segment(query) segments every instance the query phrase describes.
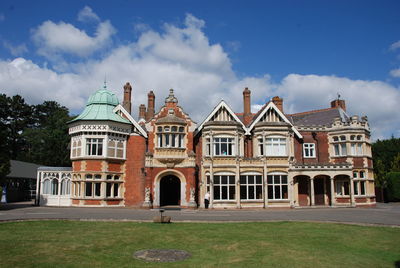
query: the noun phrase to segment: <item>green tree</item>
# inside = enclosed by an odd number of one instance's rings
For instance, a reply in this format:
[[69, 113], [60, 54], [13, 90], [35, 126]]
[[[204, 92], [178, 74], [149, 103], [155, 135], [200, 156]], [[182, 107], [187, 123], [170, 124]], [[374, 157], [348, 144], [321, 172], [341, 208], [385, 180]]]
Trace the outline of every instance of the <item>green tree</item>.
[[8, 99], [6, 95], [2, 94], [0, 96], [0, 189], [3, 182], [4, 184], [5, 177], [10, 171], [10, 156], [8, 143], [9, 133], [9, 129], [7, 128], [6, 121], [9, 112], [8, 107]]
[[68, 129], [67, 122], [71, 120], [68, 109], [53, 101], [46, 101], [42, 104], [33, 106], [33, 116], [34, 122], [33, 127], [25, 130], [24, 137], [27, 142], [28, 146], [26, 157], [30, 162], [51, 166], [66, 166], [70, 165], [69, 152], [69, 144], [70, 138], [68, 134]]
[[400, 151], [393, 159], [391, 165], [391, 171], [394, 172], [400, 172]]

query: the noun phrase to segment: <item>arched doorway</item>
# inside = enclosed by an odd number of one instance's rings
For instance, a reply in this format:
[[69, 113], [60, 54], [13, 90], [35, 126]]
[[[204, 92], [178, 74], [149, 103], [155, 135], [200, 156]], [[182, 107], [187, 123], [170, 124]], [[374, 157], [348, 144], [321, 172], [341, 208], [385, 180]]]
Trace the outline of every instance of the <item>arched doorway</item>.
[[298, 205], [301, 206], [308, 206], [310, 205], [309, 188], [309, 177], [307, 176], [297, 176], [295, 177], [298, 184]]
[[167, 175], [163, 177], [162, 177], [160, 181], [160, 206], [178, 206], [180, 205], [181, 193], [181, 183], [179, 178], [173, 175]]

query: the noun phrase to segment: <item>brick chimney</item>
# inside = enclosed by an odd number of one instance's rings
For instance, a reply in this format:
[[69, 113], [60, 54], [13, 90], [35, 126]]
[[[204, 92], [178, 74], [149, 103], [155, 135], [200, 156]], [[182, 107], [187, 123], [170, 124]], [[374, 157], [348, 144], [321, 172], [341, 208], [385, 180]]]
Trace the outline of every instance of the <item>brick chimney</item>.
[[246, 87], [243, 92], [243, 102], [244, 106], [243, 119], [245, 125], [248, 125], [250, 122], [252, 118], [251, 109], [251, 91]]
[[272, 102], [277, 106], [279, 110], [283, 113], [283, 99], [278, 96], [276, 96], [272, 98]]
[[146, 116], [146, 121], [147, 121], [154, 117], [155, 111], [155, 95], [153, 91], [151, 90], [148, 94], [148, 104]]
[[129, 82], [126, 82], [126, 83], [123, 88], [124, 90], [123, 103], [122, 105], [129, 114], [131, 114], [131, 96], [132, 88]]
[[145, 119], [146, 117], [146, 108], [145, 104], [140, 104], [139, 109], [139, 120], [141, 119]]
[[338, 99], [333, 100], [331, 103], [331, 108], [339, 108], [339, 107], [343, 109], [345, 112], [346, 110], [345, 100], [342, 100], [338, 98]]

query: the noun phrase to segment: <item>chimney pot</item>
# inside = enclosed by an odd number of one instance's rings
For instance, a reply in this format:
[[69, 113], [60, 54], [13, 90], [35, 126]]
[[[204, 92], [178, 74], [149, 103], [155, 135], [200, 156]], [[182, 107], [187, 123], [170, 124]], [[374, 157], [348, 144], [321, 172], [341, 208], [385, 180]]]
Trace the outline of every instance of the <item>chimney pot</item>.
[[276, 96], [272, 98], [272, 102], [276, 105], [281, 112], [283, 112], [283, 99], [278, 96]]

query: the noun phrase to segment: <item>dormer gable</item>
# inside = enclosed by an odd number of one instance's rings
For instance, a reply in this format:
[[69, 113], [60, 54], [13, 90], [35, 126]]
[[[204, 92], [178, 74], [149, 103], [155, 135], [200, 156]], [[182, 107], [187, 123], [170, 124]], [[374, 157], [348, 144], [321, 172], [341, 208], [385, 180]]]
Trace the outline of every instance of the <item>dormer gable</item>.
[[271, 101], [261, 109], [258, 113], [254, 118], [253, 122], [251, 124], [248, 128], [246, 134], [250, 135], [250, 133], [254, 128], [256, 124], [260, 122], [271, 123], [285, 123], [291, 126], [291, 128], [298, 137], [298, 138], [302, 138], [302, 136], [299, 132], [287, 118], [275, 104]]
[[232, 110], [226, 102], [222, 100], [221, 101], [200, 125], [198, 128], [199, 133], [201, 130], [207, 122], [230, 122], [238, 124], [244, 129], [242, 130], [246, 130], [246, 128], [244, 124]]

